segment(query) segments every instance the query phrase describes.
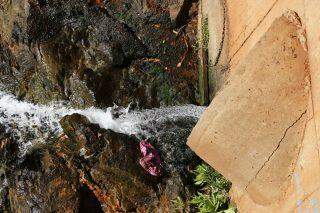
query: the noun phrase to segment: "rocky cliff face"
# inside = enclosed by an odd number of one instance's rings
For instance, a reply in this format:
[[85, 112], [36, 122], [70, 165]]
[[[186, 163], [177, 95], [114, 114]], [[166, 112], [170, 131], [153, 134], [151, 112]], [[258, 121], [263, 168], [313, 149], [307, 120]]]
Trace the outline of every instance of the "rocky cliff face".
[[20, 1], [2, 1], [1, 6], [1, 63], [2, 88], [13, 93], [22, 99], [42, 104], [58, 100], [67, 100], [77, 107], [100, 106], [109, 106], [115, 103], [123, 105], [133, 102], [142, 107], [150, 107], [188, 103], [197, 103], [197, 97], [195, 52], [192, 47], [195, 42], [195, 10], [190, 10], [192, 3], [188, 3], [188, 10], [183, 13], [186, 23], [175, 30], [174, 21], [170, 20], [169, 5], [174, 4], [169, 1], [109, 1], [99, 4], [95, 1], [50, 1], [22, 0]]
[[[198, 103], [197, 87], [196, 38], [196, 5], [194, 1], [147, 0], [94, 1], [26, 0], [10, 1], [2, 0], [0, 6], [0, 91], [13, 94], [21, 100], [44, 105], [54, 101], [63, 101], [76, 108], [107, 107], [116, 104], [126, 106], [130, 103], [138, 109], [180, 104]], [[162, 130], [170, 130], [147, 139], [159, 153], [164, 169], [161, 176], [152, 176], [139, 165], [140, 154], [138, 138], [103, 129], [77, 113], [63, 118], [60, 123], [63, 129], [63, 135], [53, 135], [49, 138], [39, 138], [40, 143], [33, 147], [22, 157], [19, 152], [19, 141], [15, 135], [2, 125], [0, 129], [0, 155], [1, 211], [16, 212], [133, 212], [161, 211], [166, 212], [175, 210], [172, 201], [179, 196], [186, 203], [195, 192], [195, 188], [192, 184], [192, 170], [199, 161], [195, 154], [184, 145], [196, 119], [186, 118], [151, 124]], [[28, 135], [23, 135], [22, 140], [27, 140]]]

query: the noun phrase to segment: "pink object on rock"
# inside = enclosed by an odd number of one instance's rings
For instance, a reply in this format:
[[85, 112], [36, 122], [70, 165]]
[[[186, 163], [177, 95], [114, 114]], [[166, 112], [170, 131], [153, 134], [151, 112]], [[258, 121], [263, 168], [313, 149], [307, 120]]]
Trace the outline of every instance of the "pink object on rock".
[[142, 167], [152, 175], [154, 176], [158, 176], [161, 175], [162, 171], [162, 165], [159, 154], [158, 153], [152, 145], [145, 140], [141, 140], [143, 141], [140, 141], [140, 149], [142, 156], [142, 157], [139, 162]]

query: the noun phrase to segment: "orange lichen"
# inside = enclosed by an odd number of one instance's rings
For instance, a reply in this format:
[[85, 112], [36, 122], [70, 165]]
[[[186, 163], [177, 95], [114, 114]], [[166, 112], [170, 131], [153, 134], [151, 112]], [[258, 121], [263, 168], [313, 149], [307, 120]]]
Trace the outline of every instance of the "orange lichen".
[[90, 1], [93, 2], [91, 3], [97, 6], [101, 9], [105, 9], [105, 6], [103, 0], [94, 0]]

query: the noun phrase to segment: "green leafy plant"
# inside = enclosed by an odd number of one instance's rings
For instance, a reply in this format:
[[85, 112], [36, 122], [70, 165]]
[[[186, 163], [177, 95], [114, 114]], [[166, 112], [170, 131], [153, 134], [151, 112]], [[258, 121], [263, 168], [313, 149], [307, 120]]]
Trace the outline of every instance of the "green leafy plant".
[[195, 171], [196, 176], [195, 181], [195, 185], [204, 186], [206, 185], [211, 187], [215, 189], [228, 191], [230, 189], [231, 185], [231, 183], [227, 180], [220, 174], [212, 169], [209, 165], [205, 164], [200, 164], [202, 165], [198, 165]]
[[200, 213], [235, 213], [237, 209], [230, 204], [230, 200], [228, 196], [228, 192], [232, 184], [227, 180], [220, 174], [214, 170], [208, 165], [204, 163], [196, 167], [195, 172], [196, 176], [194, 181], [196, 185], [201, 186], [201, 192], [194, 196], [190, 202], [193, 205], [195, 205]]
[[200, 213], [205, 213], [218, 212], [228, 201], [228, 197], [227, 197], [218, 191], [212, 190], [210, 194], [209, 195], [200, 193], [192, 199], [190, 203], [193, 204], [197, 205], [198, 209]]
[[179, 213], [180, 212], [184, 212], [185, 206], [185, 205], [183, 201], [180, 197], [177, 197], [176, 199], [172, 201], [175, 211], [175, 212]]

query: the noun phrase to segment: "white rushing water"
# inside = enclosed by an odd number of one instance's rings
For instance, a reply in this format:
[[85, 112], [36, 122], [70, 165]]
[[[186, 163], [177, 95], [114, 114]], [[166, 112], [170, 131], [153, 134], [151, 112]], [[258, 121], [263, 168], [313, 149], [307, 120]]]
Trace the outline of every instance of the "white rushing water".
[[[59, 122], [62, 117], [75, 113], [78, 113], [87, 117], [90, 122], [98, 124], [101, 128], [110, 129], [116, 132], [122, 133], [130, 135], [133, 134], [148, 137], [156, 131], [152, 126], [153, 123], [157, 123], [184, 117], [198, 119], [204, 110], [206, 108], [192, 105], [180, 106], [161, 108], [139, 111], [135, 111], [129, 112], [129, 108], [124, 108], [110, 107], [105, 109], [91, 108], [81, 110], [72, 108], [62, 103], [54, 103], [47, 106], [45, 105], [35, 105], [31, 103], [19, 101], [14, 96], [0, 92], [0, 124], [6, 128], [6, 131], [12, 133], [17, 141], [20, 142], [20, 148], [23, 154], [25, 153], [29, 147], [36, 143], [43, 142], [43, 138], [47, 138], [60, 134], [62, 130]], [[120, 113], [120, 117], [115, 118], [115, 112]], [[28, 138], [26, 141], [26, 133]]]

